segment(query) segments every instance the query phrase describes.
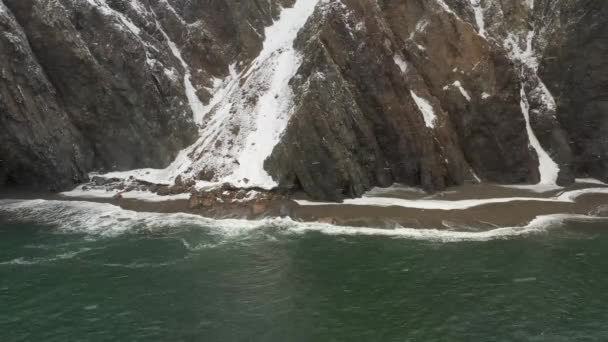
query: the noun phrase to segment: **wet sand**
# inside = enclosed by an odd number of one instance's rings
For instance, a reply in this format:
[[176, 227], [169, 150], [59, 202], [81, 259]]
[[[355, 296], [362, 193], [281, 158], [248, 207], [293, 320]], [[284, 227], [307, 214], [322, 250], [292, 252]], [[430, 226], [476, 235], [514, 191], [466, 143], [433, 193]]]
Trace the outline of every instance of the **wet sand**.
[[[577, 183], [569, 187], [540, 192], [538, 188], [526, 189], [487, 184], [470, 184], [452, 188], [439, 193], [427, 194], [420, 190], [396, 185], [390, 188], [372, 189], [360, 202], [379, 199], [389, 204], [381, 205], [354, 205], [346, 203], [310, 203], [301, 206], [293, 200], [284, 200], [268, 201], [261, 204], [257, 201], [238, 203], [217, 203], [207, 208], [193, 207], [190, 200], [177, 200], [148, 202], [134, 199], [114, 198], [68, 198], [57, 195], [47, 197], [46, 199], [79, 200], [114, 204], [128, 210], [163, 213], [176, 213], [181, 212], [200, 215], [217, 219], [228, 218], [258, 219], [277, 216], [288, 217], [298, 221], [329, 223], [344, 226], [384, 228], [390, 229], [399, 227], [418, 228], [429, 228], [480, 231], [499, 227], [520, 226], [526, 225], [535, 218], [542, 215], [562, 214], [596, 216], [608, 216], [608, 193], [584, 193], [571, 202], [564, 199], [560, 194], [583, 189], [606, 191], [608, 186], [601, 184]], [[460, 201], [476, 200], [470, 207], [454, 209]], [[400, 205], [389, 205], [393, 201], [406, 200]], [[503, 203], [484, 203], [484, 201], [507, 201]], [[406, 207], [410, 203], [421, 208]], [[424, 208], [429, 204], [433, 209]]]
[[444, 210], [436, 209], [421, 209], [392, 206], [383, 207], [370, 205], [313, 205], [299, 206], [295, 211], [296, 217], [306, 221], [321, 221], [340, 225], [394, 228], [399, 226], [413, 228], [436, 228], [464, 230], [468, 229], [475, 230], [492, 229], [498, 227], [525, 225], [536, 217], [541, 215], [564, 214], [598, 216], [608, 216], [608, 194], [597, 194], [593, 193], [581, 195], [573, 202], [557, 202], [558, 195], [564, 192], [586, 189], [607, 188], [603, 185], [577, 183], [570, 187], [541, 193], [534, 191], [487, 184], [467, 185], [451, 188], [439, 193], [428, 195], [405, 188], [395, 187], [387, 189], [376, 189], [365, 195], [372, 200], [376, 197], [414, 200], [419, 201], [443, 201], [435, 204], [443, 204], [447, 207], [458, 201], [477, 199], [526, 198], [538, 199], [539, 201], [516, 200], [504, 203], [494, 203], [478, 205], [465, 209]]

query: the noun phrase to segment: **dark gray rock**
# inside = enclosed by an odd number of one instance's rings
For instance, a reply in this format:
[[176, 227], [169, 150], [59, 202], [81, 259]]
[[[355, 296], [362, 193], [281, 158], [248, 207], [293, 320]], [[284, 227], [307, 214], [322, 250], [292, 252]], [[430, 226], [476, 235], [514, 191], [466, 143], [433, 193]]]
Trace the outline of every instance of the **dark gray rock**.
[[561, 15], [556, 18], [553, 26], [557, 28], [547, 38], [548, 45], [543, 55], [540, 71], [541, 77], [545, 80], [551, 92], [555, 94], [558, 106], [557, 115], [569, 138], [569, 142], [574, 154], [573, 167], [577, 175], [594, 177], [608, 182], [608, 58], [608, 3], [603, 1], [580, 1], [563, 1], [558, 8]]
[[18, 23], [1, 1], [0, 3], [0, 126], [2, 131], [0, 135], [0, 186], [21, 186], [54, 190], [72, 186], [86, 179], [86, 170], [92, 163], [84, 138], [72, 123], [47, 76], [35, 57], [28, 43], [28, 39]]
[[[376, 7], [370, 2], [353, 0], [344, 2], [352, 11], [345, 18], [342, 7], [328, 6], [317, 13], [297, 42], [307, 58], [292, 86], [297, 94], [301, 94], [293, 117], [282, 141], [266, 164], [268, 168], [286, 187], [294, 183], [315, 198], [339, 199], [345, 196], [359, 196], [372, 186], [385, 186], [398, 182], [433, 191], [474, 179], [475, 173], [485, 180], [503, 183], [533, 182], [538, 179], [535, 155], [529, 150], [524, 120], [519, 103], [520, 86], [515, 67], [500, 50], [496, 51], [475, 33], [471, 26], [444, 12], [436, 11], [419, 2], [384, 2], [384, 7]], [[423, 117], [411, 95], [411, 91], [430, 102], [438, 118], [434, 128], [426, 127]], [[394, 61], [395, 55], [402, 56], [409, 68], [403, 73]], [[457, 81], [469, 89], [469, 100], [452, 84]], [[484, 91], [491, 92], [491, 98], [481, 98]], [[425, 30], [419, 30], [420, 20], [425, 20]], [[361, 30], [352, 30], [358, 22]]]
[[[576, 176], [593, 176], [608, 181], [608, 61], [608, 5], [601, 1], [569, 0], [537, 0], [531, 9], [526, 1], [483, 1], [485, 37], [479, 36], [480, 25], [469, 0], [343, 0], [320, 2], [295, 43], [304, 61], [290, 84], [294, 93], [294, 108], [287, 128], [264, 167], [284, 190], [303, 190], [314, 198], [335, 200], [361, 195], [370, 188], [399, 182], [433, 191], [477, 179], [500, 183], [533, 183], [539, 181], [538, 158], [530, 145], [520, 104], [522, 86], [530, 107], [530, 122], [537, 138], [560, 168], [559, 184], [570, 184]], [[231, 65], [243, 71], [262, 49], [265, 29], [295, 0], [207, 1], [169, 0], [0, 0], [0, 124], [0, 186], [16, 185], [59, 190], [85, 180], [91, 170], [125, 170], [144, 167], [160, 168], [169, 164], [180, 150], [194, 142], [198, 134], [183, 83], [187, 73], [203, 103], [211, 99], [214, 80], [227, 77]], [[437, 117], [433, 128], [428, 128], [413, 94], [427, 101]], [[539, 69], [513, 57], [513, 49], [532, 50]], [[158, 192], [174, 193], [191, 189], [192, 180], [181, 178], [177, 185], [157, 188]], [[217, 170], [203, 168], [196, 176], [207, 181], [217, 180]], [[552, 108], [543, 92], [544, 84], [555, 98], [556, 106]], [[245, 134], [240, 127], [231, 127], [233, 135]], [[179, 49], [186, 68], [170, 47]]]

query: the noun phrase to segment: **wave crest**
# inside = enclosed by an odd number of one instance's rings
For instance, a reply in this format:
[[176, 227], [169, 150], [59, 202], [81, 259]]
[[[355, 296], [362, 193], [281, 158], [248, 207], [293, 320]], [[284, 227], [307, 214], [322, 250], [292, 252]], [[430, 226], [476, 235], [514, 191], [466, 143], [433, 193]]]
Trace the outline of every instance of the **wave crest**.
[[84, 233], [105, 236], [117, 236], [125, 233], [166, 228], [176, 228], [193, 226], [205, 229], [211, 234], [231, 237], [243, 235], [256, 230], [266, 230], [290, 234], [299, 234], [314, 232], [330, 235], [360, 235], [446, 242], [473, 241], [485, 241], [510, 238], [544, 232], [548, 229], [558, 227], [565, 221], [595, 221], [607, 219], [582, 215], [560, 214], [538, 216], [525, 226], [503, 227], [481, 231], [466, 231], [399, 227], [391, 229], [339, 226], [324, 223], [295, 221], [289, 218], [270, 218], [259, 220], [213, 219], [191, 214], [166, 214], [130, 211], [111, 204], [79, 201], [39, 200], [0, 200], [0, 213], [8, 213], [13, 221], [32, 221], [52, 226], [64, 232]]

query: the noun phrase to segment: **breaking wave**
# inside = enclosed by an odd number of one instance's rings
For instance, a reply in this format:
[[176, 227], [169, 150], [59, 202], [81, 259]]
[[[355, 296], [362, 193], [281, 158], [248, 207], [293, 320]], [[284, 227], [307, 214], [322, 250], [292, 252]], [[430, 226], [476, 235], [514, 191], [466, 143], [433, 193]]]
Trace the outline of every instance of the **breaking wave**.
[[[607, 219], [581, 215], [562, 214], [538, 216], [525, 226], [503, 227], [481, 231], [468, 231], [412, 228], [400, 227], [389, 229], [340, 226], [314, 222], [300, 222], [287, 218], [270, 218], [259, 220], [250, 220], [228, 219], [217, 220], [189, 214], [166, 214], [130, 211], [111, 204], [79, 201], [38, 200], [0, 200], [0, 213], [9, 214], [12, 220], [36, 222], [52, 226], [62, 232], [81, 233], [110, 237], [130, 232], [141, 232], [175, 228], [194, 227], [205, 229], [208, 233], [226, 238], [240, 236], [256, 231], [265, 231], [283, 234], [302, 234], [310, 232], [316, 232], [324, 234], [350, 236], [357, 235], [437, 241], [442, 242], [477, 241], [485, 241], [510, 238], [544, 232], [549, 229], [559, 227], [565, 221], [595, 221]], [[15, 259], [15, 263], [21, 262]]]

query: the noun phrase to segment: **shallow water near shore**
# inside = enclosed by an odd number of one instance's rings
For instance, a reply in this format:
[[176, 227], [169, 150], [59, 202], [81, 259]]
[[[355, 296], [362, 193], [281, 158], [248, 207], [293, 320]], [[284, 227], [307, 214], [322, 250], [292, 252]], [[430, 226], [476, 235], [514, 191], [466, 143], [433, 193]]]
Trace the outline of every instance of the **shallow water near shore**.
[[[310, 203], [296, 209], [301, 218], [309, 214], [310, 220], [299, 221], [297, 217], [254, 220], [206, 218], [189, 213], [132, 211], [111, 202], [27, 196], [21, 199], [0, 199], [0, 330], [4, 341], [381, 341], [608, 341], [607, 287], [608, 283], [608, 220], [605, 216], [608, 195], [604, 184], [578, 185], [572, 188], [542, 190], [490, 186], [457, 188], [433, 196], [401, 187], [375, 190], [358, 202], [339, 204]], [[327, 216], [342, 219], [342, 226], [314, 221]], [[389, 219], [396, 224], [380, 229]], [[379, 226], [365, 226], [369, 221]]]
[[132, 227], [117, 234], [88, 233], [78, 230], [71, 233], [58, 225], [9, 221], [5, 215], [0, 227], [0, 327], [4, 341], [118, 341], [318, 341], [341, 340], [372, 341], [503, 341], [522, 340], [545, 341], [598, 341], [607, 339], [608, 265], [608, 223], [604, 221], [568, 221], [544, 231], [505, 239], [448, 242], [432, 239], [415, 240], [388, 236], [352, 235], [328, 235], [318, 231], [294, 232], [265, 226], [236, 230], [187, 220], [167, 222], [143, 229], [144, 221], [129, 221]]

